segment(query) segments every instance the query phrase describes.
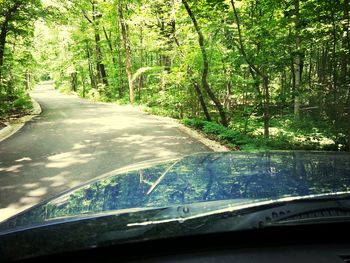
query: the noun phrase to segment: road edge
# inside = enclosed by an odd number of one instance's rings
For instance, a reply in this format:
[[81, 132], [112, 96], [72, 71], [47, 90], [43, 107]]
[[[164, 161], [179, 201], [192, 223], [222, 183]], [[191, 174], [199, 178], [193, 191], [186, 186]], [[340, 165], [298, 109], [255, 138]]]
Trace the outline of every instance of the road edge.
[[40, 104], [32, 98], [31, 98], [33, 106], [33, 108], [30, 114], [17, 119], [2, 129], [0, 131], [0, 142], [4, 141], [5, 140], [10, 137], [22, 128], [25, 124], [26, 123], [35, 117], [41, 114], [42, 110]]
[[182, 131], [186, 133], [190, 136], [199, 141], [209, 148], [215, 152], [226, 152], [230, 151], [230, 149], [213, 140], [211, 140], [207, 138], [198, 132], [178, 122], [178, 128]]
[[144, 110], [139, 107], [136, 107], [140, 110], [146, 114], [157, 118], [160, 120], [164, 120], [164, 119], [171, 122], [176, 125], [177, 128], [181, 131], [187, 134], [187, 135], [200, 142], [210, 149], [215, 152], [226, 152], [231, 151], [230, 149], [216, 141], [207, 138], [203, 135], [197, 131], [190, 128], [184, 125], [178, 120], [170, 117], [166, 117], [152, 114]]

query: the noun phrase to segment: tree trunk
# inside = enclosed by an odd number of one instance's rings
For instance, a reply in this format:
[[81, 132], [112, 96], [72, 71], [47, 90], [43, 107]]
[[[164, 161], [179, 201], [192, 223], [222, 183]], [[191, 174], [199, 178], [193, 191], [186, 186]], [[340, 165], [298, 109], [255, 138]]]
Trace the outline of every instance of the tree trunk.
[[[193, 86], [198, 99], [200, 105], [202, 109], [207, 121], [211, 121], [211, 117], [209, 112], [203, 95], [199, 85], [195, 79], [194, 76], [194, 74], [190, 66], [187, 66], [187, 73], [191, 81], [192, 85]], [[179, 48], [181, 47], [179, 42], [175, 34], [176, 28], [175, 14], [174, 5], [174, 0], [172, 1], [173, 7], [173, 19], [172, 24], [174, 35], [173, 33], [173, 38], [175, 43]], [[184, 55], [180, 48], [181, 59], [182, 58], [184, 58]]]
[[295, 34], [296, 54], [294, 60], [294, 69], [295, 79], [294, 100], [294, 117], [295, 119], [299, 119], [300, 115], [300, 89], [301, 85], [302, 67], [301, 45], [300, 28], [300, 5], [299, 0], [294, 0], [295, 10]]
[[31, 75], [28, 70], [26, 70], [25, 77], [25, 84], [26, 90], [30, 90], [31, 86]]
[[108, 81], [107, 74], [105, 69], [105, 65], [103, 64], [102, 53], [100, 43], [101, 39], [99, 31], [99, 20], [100, 18], [97, 13], [96, 6], [96, 2], [94, 1], [92, 2], [93, 10], [93, 23], [95, 38], [96, 51], [96, 55], [97, 71], [99, 75], [99, 80], [100, 84], [101, 82], [106, 86], [108, 86]]
[[[143, 46], [143, 25], [140, 25], [140, 67], [142, 68], [144, 63]], [[141, 92], [143, 84], [143, 74], [141, 73], [138, 80], [138, 99], [141, 100]]]
[[199, 101], [202, 109], [206, 118], [207, 121], [211, 121], [212, 120], [205, 102], [204, 97], [200, 88], [200, 87], [197, 82], [193, 77], [193, 73], [191, 68], [189, 67], [187, 67], [187, 71], [190, 78], [195, 91]]
[[[112, 57], [113, 69], [112, 73], [113, 79], [114, 81], [118, 79], [118, 74], [117, 70], [118, 66], [115, 56], [115, 54], [114, 49], [112, 44], [111, 35], [113, 33], [108, 34], [104, 26], [103, 29], [104, 35], [108, 45], [110, 51], [111, 59]], [[115, 85], [114, 82], [111, 88], [113, 89], [110, 92], [109, 90], [109, 94], [111, 97], [114, 96]]]
[[228, 126], [228, 122], [225, 111], [224, 110], [220, 102], [211, 89], [207, 81], [207, 79], [209, 72], [209, 64], [207, 55], [205, 47], [205, 43], [203, 34], [191, 9], [187, 1], [188, 0], [184, 0], [182, 1], [193, 23], [199, 38], [199, 44], [201, 49], [203, 61], [202, 83], [202, 85], [204, 89], [207, 93], [210, 98], [214, 103], [219, 113], [222, 124], [223, 125], [227, 127]]
[[344, 21], [346, 21], [343, 26], [343, 35], [342, 44], [343, 48], [342, 55], [342, 65], [341, 74], [342, 78], [343, 86], [344, 87], [348, 89], [348, 93], [349, 99], [348, 99], [346, 104], [348, 108], [347, 117], [348, 141], [348, 150], [350, 153], [350, 86], [348, 72], [348, 67], [350, 51], [350, 37], [349, 33], [350, 26], [349, 11], [349, 0], [344, 0], [343, 10], [344, 16], [343, 14]]
[[[269, 112], [269, 79], [267, 74], [253, 63], [250, 60], [247, 55], [245, 51], [245, 46], [244, 48], [243, 40], [240, 23], [240, 20], [238, 16], [238, 13], [235, 6], [234, 0], [231, 0], [231, 4], [233, 9], [237, 25], [238, 32], [239, 36], [239, 49], [243, 57], [248, 64], [250, 68], [250, 72], [254, 78], [255, 74], [261, 78], [262, 78], [263, 82], [264, 91], [265, 95], [265, 99], [264, 106], [262, 104], [262, 99], [260, 101], [264, 111], [264, 135], [267, 139], [269, 136], [269, 117], [270, 119]], [[262, 98], [258, 82], [256, 82], [256, 87], [258, 92], [258, 96]]]
[[96, 87], [95, 75], [94, 72], [91, 60], [90, 49], [87, 42], [86, 43], [86, 49], [88, 61], [89, 75], [90, 78], [91, 88], [95, 89]]
[[109, 37], [107, 32], [104, 26], [103, 29], [103, 30], [107, 43], [110, 50], [112, 61], [114, 66], [117, 66], [117, 64], [114, 54], [113, 46], [112, 43], [110, 35]]
[[6, 42], [6, 38], [7, 36], [9, 23], [13, 15], [19, 8], [23, 3], [19, 2], [15, 2], [13, 6], [10, 8], [8, 10], [4, 17], [0, 31], [0, 89], [1, 91], [2, 77], [2, 70], [4, 62], [4, 54]]
[[253, 86], [254, 84], [255, 89], [257, 92], [258, 99], [260, 107], [263, 108], [263, 98], [262, 93], [260, 89], [260, 81], [257, 76], [257, 75], [254, 70], [250, 67], [249, 66], [249, 70], [252, 77], [254, 81], [254, 82]]
[[108, 86], [108, 81], [107, 74], [105, 69], [105, 65], [102, 62], [102, 52], [100, 46], [100, 37], [99, 33], [96, 33], [95, 35], [96, 47], [97, 65], [97, 69], [99, 73], [100, 78], [102, 82], [105, 86]]
[[267, 76], [266, 75], [263, 79], [263, 83], [265, 96], [264, 109], [264, 136], [265, 138], [269, 138], [269, 131], [270, 113], [270, 109], [269, 111], [270, 106], [270, 102], [269, 85], [269, 80]]
[[128, 80], [129, 89], [129, 93], [130, 103], [134, 104], [135, 99], [133, 83], [132, 78], [132, 69], [131, 52], [131, 48], [130, 41], [128, 35], [128, 31], [124, 16], [124, 12], [122, 4], [119, 0], [118, 3], [118, 9], [120, 21], [122, 37], [124, 45], [126, 58], [125, 60], [126, 66], [126, 72]]
[[6, 41], [7, 31], [8, 23], [9, 22], [5, 21], [1, 28], [0, 37], [0, 83], [1, 85], [2, 75], [2, 69], [4, 61], [4, 53]]
[[337, 42], [337, 29], [335, 13], [334, 7], [333, 4], [331, 8], [332, 10], [332, 35], [333, 39], [332, 56], [332, 65], [333, 71], [332, 69], [333, 95], [333, 101], [335, 108], [335, 113], [336, 111], [335, 118], [335, 122], [337, 122], [340, 118], [341, 117], [337, 114], [338, 112], [338, 106], [340, 106], [340, 103], [337, 103], [337, 92], [338, 94], [337, 87], [337, 48], [336, 50]]
[[84, 74], [82, 69], [81, 68], [81, 72], [80, 76], [81, 74], [82, 88], [83, 88], [82, 93], [83, 98], [87, 97], [86, 96], [86, 90], [85, 79]]
[[78, 83], [76, 82], [78, 81], [77, 78], [77, 72], [72, 72], [71, 75], [71, 87], [72, 91], [76, 92], [77, 90]]
[[116, 30], [115, 34], [116, 34], [115, 48], [117, 51], [117, 68], [118, 70], [116, 72], [118, 91], [118, 96], [119, 98], [123, 98], [126, 87], [125, 83], [126, 83], [123, 78], [125, 74], [122, 73], [125, 72], [124, 67], [124, 65], [122, 59], [122, 38], [120, 30], [119, 23], [117, 27], [116, 25]]

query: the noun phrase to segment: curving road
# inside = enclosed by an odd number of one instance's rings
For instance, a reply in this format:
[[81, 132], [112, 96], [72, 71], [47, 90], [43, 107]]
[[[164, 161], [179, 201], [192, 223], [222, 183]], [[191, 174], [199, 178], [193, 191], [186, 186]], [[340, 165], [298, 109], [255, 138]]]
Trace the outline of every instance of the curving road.
[[198, 152], [206, 152], [211, 150], [181, 131], [177, 128], [175, 123], [163, 118], [148, 115], [132, 107], [90, 102], [73, 96], [61, 94], [54, 90], [51, 84], [47, 83], [38, 86], [31, 96], [38, 101], [42, 108], [42, 114], [26, 124], [22, 129], [12, 136], [0, 143], [0, 221], [60, 192], [78, 185], [104, 173], [132, 164], [157, 158], [171, 158]]

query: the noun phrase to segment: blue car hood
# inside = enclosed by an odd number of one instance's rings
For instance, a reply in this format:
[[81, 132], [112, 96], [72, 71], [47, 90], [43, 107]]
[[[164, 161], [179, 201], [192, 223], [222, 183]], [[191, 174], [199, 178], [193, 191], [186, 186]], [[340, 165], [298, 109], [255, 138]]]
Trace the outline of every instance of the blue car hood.
[[189, 205], [204, 202], [230, 200], [237, 204], [267, 200], [276, 200], [287, 197], [301, 197], [313, 195], [331, 194], [350, 191], [350, 155], [345, 153], [323, 152], [278, 152], [256, 153], [226, 152], [228, 153], [207, 153], [197, 154], [147, 167], [127, 171], [111, 173], [40, 204], [0, 224], [0, 232], [37, 225], [43, 225], [49, 222], [75, 219], [81, 217], [98, 215], [106, 213], [128, 213], [142, 209], [151, 209], [176, 205]]

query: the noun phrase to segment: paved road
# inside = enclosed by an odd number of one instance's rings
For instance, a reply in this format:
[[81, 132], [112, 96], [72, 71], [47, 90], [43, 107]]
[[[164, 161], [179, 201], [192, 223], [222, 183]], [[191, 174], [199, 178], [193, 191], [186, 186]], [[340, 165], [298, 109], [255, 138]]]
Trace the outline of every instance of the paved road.
[[26, 124], [20, 131], [4, 141], [0, 143], [0, 221], [20, 211], [60, 192], [78, 185], [99, 175], [135, 163], [160, 158], [175, 157], [198, 152], [211, 151], [207, 147], [180, 131], [173, 122], [146, 114], [127, 106], [93, 103], [76, 97], [61, 94], [54, 90], [50, 84], [39, 85], [32, 95], [39, 103], [43, 110], [42, 114]]

